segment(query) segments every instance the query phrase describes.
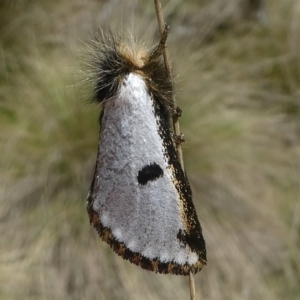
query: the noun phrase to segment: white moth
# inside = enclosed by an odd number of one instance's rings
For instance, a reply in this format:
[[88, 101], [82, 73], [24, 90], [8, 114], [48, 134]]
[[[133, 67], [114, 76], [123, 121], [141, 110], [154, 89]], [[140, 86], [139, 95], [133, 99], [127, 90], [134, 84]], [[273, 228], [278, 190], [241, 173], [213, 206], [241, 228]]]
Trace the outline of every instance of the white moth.
[[145, 269], [161, 273], [188, 275], [190, 271], [197, 273], [206, 263], [206, 250], [201, 228], [192, 200], [191, 190], [185, 174], [181, 168], [169, 129], [169, 117], [171, 113], [172, 82], [167, 78], [161, 54], [166, 40], [166, 34], [154, 51], [148, 51], [142, 47], [130, 47], [119, 38], [115, 38], [111, 33], [101, 32], [94, 44], [93, 72], [95, 76], [95, 100], [101, 103], [103, 107], [100, 119], [100, 135], [95, 173], [87, 201], [87, 208], [91, 222], [103, 240], [108, 243], [117, 254]]

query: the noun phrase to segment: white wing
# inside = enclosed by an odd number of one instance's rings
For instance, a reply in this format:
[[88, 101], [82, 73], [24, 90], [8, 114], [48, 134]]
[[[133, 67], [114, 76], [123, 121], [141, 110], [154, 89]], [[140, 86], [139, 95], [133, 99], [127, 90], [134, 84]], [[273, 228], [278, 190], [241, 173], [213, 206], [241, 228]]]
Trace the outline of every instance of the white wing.
[[[183, 196], [191, 192], [184, 174], [180, 168], [174, 147], [171, 140], [169, 130], [163, 123], [164, 118], [159, 111], [159, 106], [150, 94], [142, 77], [136, 73], [131, 73], [125, 77], [117, 94], [104, 103], [101, 121], [100, 139], [95, 174], [88, 200], [88, 209], [91, 220], [102, 238], [111, 245], [115, 252], [146, 269], [162, 273], [187, 274], [190, 270], [197, 272], [206, 263], [205, 248], [200, 225], [191, 200]], [[174, 164], [170, 158], [170, 150], [173, 158]]]

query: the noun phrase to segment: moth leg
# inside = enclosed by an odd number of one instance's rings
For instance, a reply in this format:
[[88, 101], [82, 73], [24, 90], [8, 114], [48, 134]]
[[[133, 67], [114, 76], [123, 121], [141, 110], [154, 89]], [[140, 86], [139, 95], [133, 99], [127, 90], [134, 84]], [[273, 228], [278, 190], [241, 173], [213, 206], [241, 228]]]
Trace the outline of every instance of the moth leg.
[[173, 109], [172, 114], [173, 117], [177, 117], [178, 118], [182, 116], [182, 109], [180, 109], [177, 105], [177, 107]]
[[156, 59], [162, 55], [164, 50], [166, 46], [166, 42], [168, 35], [168, 34], [170, 30], [170, 26], [166, 24], [165, 23], [165, 27], [159, 43], [155, 49], [154, 49], [150, 55], [150, 56], [149, 60], [153, 60]]
[[174, 144], [177, 145], [181, 144], [185, 142], [184, 134], [181, 133], [178, 135], [174, 133], [171, 133], [171, 136]]

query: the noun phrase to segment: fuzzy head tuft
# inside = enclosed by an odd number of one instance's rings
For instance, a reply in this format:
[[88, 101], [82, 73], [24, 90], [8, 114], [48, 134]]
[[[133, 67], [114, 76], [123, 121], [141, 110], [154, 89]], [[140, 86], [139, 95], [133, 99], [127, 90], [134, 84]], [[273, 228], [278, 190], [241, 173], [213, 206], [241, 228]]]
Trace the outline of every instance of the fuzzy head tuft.
[[163, 60], [162, 51], [157, 51], [161, 45], [156, 47], [152, 50], [147, 49], [145, 45], [137, 42], [131, 37], [122, 38], [117, 35], [113, 35], [111, 31], [100, 31], [95, 34], [92, 44], [93, 53], [91, 63], [89, 63], [89, 68], [92, 73], [92, 77], [94, 88], [94, 94], [93, 99], [100, 103], [113, 97], [118, 91], [124, 77], [130, 73], [136, 73], [143, 77], [148, 88], [153, 97], [165, 108], [167, 112], [171, 112], [172, 106], [173, 85], [171, 79], [169, 79], [166, 73], [165, 66]]

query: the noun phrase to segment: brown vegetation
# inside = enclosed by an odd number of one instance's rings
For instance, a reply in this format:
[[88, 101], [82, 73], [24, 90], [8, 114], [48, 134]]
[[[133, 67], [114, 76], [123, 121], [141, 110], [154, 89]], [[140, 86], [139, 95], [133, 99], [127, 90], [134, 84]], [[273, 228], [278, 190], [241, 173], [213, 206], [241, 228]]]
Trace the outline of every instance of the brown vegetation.
[[[177, 101], [183, 112], [181, 126], [187, 142], [183, 146], [186, 169], [193, 189], [194, 199], [207, 244], [208, 264], [195, 278], [198, 299], [296, 299], [300, 292], [300, 199], [299, 195], [300, 161], [299, 85], [300, 81], [299, 37], [300, 31], [300, 6], [297, 0], [266, 1], [267, 23], [244, 17], [237, 0], [227, 1], [228, 5], [220, 5], [220, 0], [204, 1], [201, 7], [198, 1], [163, 1], [165, 17], [171, 27], [169, 47], [176, 75]], [[157, 275], [140, 269], [116, 256], [89, 225], [85, 202], [92, 175], [97, 147], [99, 106], [85, 104], [89, 91], [82, 83], [81, 62], [85, 57], [77, 54], [88, 47], [82, 41], [92, 36], [93, 28], [107, 26], [120, 30], [133, 30], [150, 43], [159, 39], [154, 7], [152, 1], [67, 1], [7, 0], [0, 3], [0, 231], [0, 299], [188, 299], [188, 278], [180, 276]]]

